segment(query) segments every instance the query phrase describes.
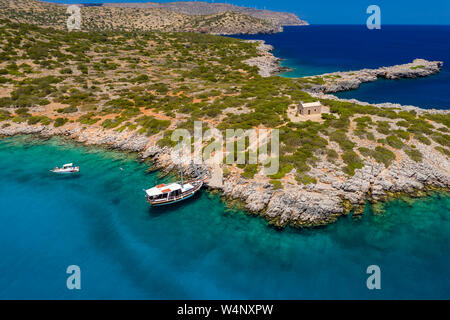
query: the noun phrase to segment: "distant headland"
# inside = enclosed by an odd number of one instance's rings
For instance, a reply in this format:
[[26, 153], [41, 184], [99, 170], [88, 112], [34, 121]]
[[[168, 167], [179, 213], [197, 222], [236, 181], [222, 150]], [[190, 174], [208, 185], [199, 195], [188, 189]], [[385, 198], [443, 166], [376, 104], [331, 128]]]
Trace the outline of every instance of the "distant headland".
[[[99, 30], [108, 31], [112, 30], [135, 31], [195, 32], [226, 35], [241, 34], [277, 33], [283, 31], [283, 26], [292, 26], [309, 25], [306, 21], [302, 20], [293, 13], [250, 8], [221, 3], [191, 2], [179, 2], [159, 3], [153, 2], [125, 3], [91, 2], [77, 5], [83, 7], [83, 30]], [[32, 23], [61, 29], [65, 26], [64, 22], [67, 17], [65, 11], [66, 4], [29, 0], [22, 0], [14, 3], [5, 0], [3, 6], [7, 10], [3, 14], [14, 21]], [[113, 16], [121, 19], [112, 19]], [[24, 13], [28, 14], [25, 19]], [[75, 0], [71, 3], [77, 4]], [[19, 10], [22, 14], [17, 14]]]

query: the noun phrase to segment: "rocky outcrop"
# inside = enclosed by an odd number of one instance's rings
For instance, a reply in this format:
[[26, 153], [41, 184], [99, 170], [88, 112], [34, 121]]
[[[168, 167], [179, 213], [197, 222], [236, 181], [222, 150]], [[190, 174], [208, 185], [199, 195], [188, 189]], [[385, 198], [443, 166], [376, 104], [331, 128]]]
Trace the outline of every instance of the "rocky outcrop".
[[346, 214], [351, 210], [364, 206], [367, 201], [383, 201], [387, 199], [394, 193], [413, 194], [431, 188], [450, 189], [450, 164], [446, 158], [428, 146], [418, 145], [419, 149], [425, 156], [422, 162], [416, 162], [407, 158], [386, 168], [381, 164], [375, 162], [367, 161], [362, 169], [358, 169], [353, 177], [343, 177], [335, 174], [331, 170], [327, 175], [328, 183], [321, 182], [305, 186], [287, 184], [283, 190], [273, 190], [272, 185], [236, 177], [227, 178], [222, 189], [224, 195], [232, 199], [239, 199], [244, 203], [247, 210], [260, 213], [277, 226], [293, 225], [300, 226], [311, 226], [325, 224], [335, 221], [338, 216]]
[[281, 59], [274, 56], [271, 52], [274, 49], [273, 46], [266, 44], [264, 40], [247, 40], [246, 42], [254, 43], [258, 43], [258, 48], [259, 56], [243, 61], [248, 65], [257, 67], [259, 75], [263, 77], [269, 77], [280, 73], [289, 71], [291, 69], [280, 66]]
[[375, 81], [379, 78], [391, 79], [392, 80], [404, 78], [413, 78], [429, 76], [440, 72], [443, 66], [443, 62], [439, 61], [429, 61], [422, 59], [416, 59], [411, 63], [373, 69], [364, 69], [356, 71], [340, 72], [329, 73], [311, 77], [305, 77], [305, 79], [317, 78], [319, 77], [323, 80], [324, 84], [311, 84], [308, 90], [314, 92], [319, 92], [330, 93], [357, 89], [362, 83]]

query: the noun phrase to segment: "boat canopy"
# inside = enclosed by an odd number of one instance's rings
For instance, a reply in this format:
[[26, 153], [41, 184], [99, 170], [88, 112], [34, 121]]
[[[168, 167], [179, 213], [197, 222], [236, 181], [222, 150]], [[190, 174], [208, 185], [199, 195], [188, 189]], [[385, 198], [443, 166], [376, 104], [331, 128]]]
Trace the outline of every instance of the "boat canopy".
[[73, 163], [67, 163], [69, 164], [65, 164], [64, 163], [63, 168], [68, 167], [72, 167], [73, 165]]
[[155, 196], [168, 193], [173, 191], [180, 190], [182, 189], [181, 185], [177, 183], [171, 183], [173, 184], [165, 185], [163, 184], [146, 190], [146, 194], [149, 196]]

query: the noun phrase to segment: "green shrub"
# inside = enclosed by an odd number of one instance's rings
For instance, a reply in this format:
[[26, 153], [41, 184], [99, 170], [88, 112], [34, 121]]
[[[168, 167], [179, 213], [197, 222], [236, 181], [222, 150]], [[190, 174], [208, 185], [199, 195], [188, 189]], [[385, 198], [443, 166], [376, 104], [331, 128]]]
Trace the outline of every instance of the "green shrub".
[[6, 110], [2, 109], [0, 109], [0, 121], [3, 121], [11, 119], [11, 117], [12, 117], [10, 112]]
[[95, 118], [95, 114], [92, 112], [88, 112], [90, 113], [84, 114], [78, 118], [78, 121], [83, 124], [92, 125], [99, 121], [101, 119], [99, 118]]
[[355, 145], [347, 136], [345, 131], [341, 130], [337, 130], [333, 132], [329, 134], [329, 136], [331, 140], [337, 142], [343, 151], [347, 151], [352, 150]]
[[273, 189], [274, 190], [282, 189], [283, 187], [282, 183], [278, 180], [272, 180], [274, 179], [270, 180], [271, 185], [272, 183]]
[[343, 169], [344, 172], [351, 176], [355, 174], [355, 169], [360, 169], [363, 167], [363, 163], [359, 156], [353, 151], [345, 151], [342, 156], [342, 158], [344, 162], [347, 166]]
[[62, 108], [58, 108], [56, 111], [59, 113], [71, 113], [78, 112], [78, 108], [75, 106], [67, 106], [69, 107]]
[[421, 162], [423, 157], [422, 153], [419, 150], [411, 148], [407, 148], [404, 150], [411, 160], [418, 162]]
[[409, 140], [411, 133], [408, 132], [403, 130], [395, 130], [394, 133], [400, 138], [404, 140]]
[[161, 148], [166, 147], [174, 147], [177, 143], [177, 142], [172, 140], [171, 137], [173, 130], [169, 130], [165, 131], [162, 138], [157, 141], [157, 145], [161, 147]]
[[450, 135], [442, 134], [438, 132], [434, 132], [431, 136], [432, 139], [439, 144], [445, 147], [447, 147], [449, 144], [450, 146]]
[[63, 118], [59, 117], [60, 118], [56, 118], [54, 122], [54, 127], [58, 127], [62, 126], [69, 121], [68, 120], [67, 118]]
[[290, 172], [294, 169], [293, 165], [286, 165], [281, 167], [280, 167], [277, 173], [274, 174], [269, 176], [270, 178], [275, 179], [279, 179], [283, 178], [286, 174]]
[[242, 174], [243, 177], [249, 178], [253, 178], [254, 176], [258, 171], [258, 165], [256, 164], [247, 164], [246, 166], [245, 164], [244, 170]]
[[394, 148], [399, 149], [401, 149], [404, 145], [404, 144], [397, 136], [389, 135], [391, 136], [387, 136], [386, 139], [387, 144]]
[[322, 119], [327, 120], [335, 120], [337, 119], [333, 114], [329, 113], [322, 113], [321, 116]]
[[101, 125], [102, 125], [103, 128], [115, 128], [121, 124], [123, 122], [127, 120], [127, 118], [122, 116], [117, 116], [113, 119], [107, 119], [103, 121]]
[[409, 127], [409, 122], [404, 120], [401, 120], [397, 122], [396, 125], [398, 126], [405, 127]]
[[159, 120], [151, 116], [142, 116], [136, 120], [136, 123], [142, 127], [139, 131], [141, 133], [145, 133], [149, 136], [156, 134], [164, 130], [168, 127], [170, 126], [171, 122], [170, 120]]
[[440, 146], [436, 146], [435, 149], [437, 150], [448, 157], [450, 157], [450, 150], [442, 147]]
[[375, 159], [378, 163], [383, 163], [387, 169], [392, 162], [392, 161], [396, 159], [395, 154], [391, 151], [385, 148], [378, 146], [374, 150], [363, 147], [358, 148], [359, 152], [364, 156], [367, 157], [371, 157]]
[[134, 103], [127, 99], [122, 98], [118, 98], [116, 99], [115, 99], [108, 101], [105, 105], [114, 107], [115, 109], [119, 110], [131, 107], [135, 106], [134, 105]]
[[334, 150], [332, 149], [328, 149], [327, 147], [326, 152], [327, 156], [327, 160], [330, 162], [334, 162], [338, 157], [338, 153]]
[[380, 133], [387, 135], [390, 133], [391, 129], [390, 125], [388, 121], [378, 121], [376, 130]]
[[304, 174], [300, 174], [296, 175], [296, 180], [301, 183], [305, 185], [311, 184], [315, 184], [317, 183], [317, 179]]
[[148, 75], [144, 74], [142, 74], [138, 76], [131, 80], [131, 82], [137, 83], [141, 83], [148, 82], [149, 80], [149, 79]]
[[430, 139], [429, 139], [423, 135], [419, 134], [415, 134], [414, 138], [420, 142], [426, 145], [430, 145], [431, 143]]
[[71, 68], [63, 68], [65, 69], [61, 69], [60, 72], [62, 74], [72, 74], [73, 72]]
[[417, 119], [409, 122], [411, 122], [411, 123], [410, 127], [406, 130], [412, 133], [423, 134], [431, 134], [434, 132], [430, 129], [432, 129], [435, 127], [433, 125], [422, 119]]

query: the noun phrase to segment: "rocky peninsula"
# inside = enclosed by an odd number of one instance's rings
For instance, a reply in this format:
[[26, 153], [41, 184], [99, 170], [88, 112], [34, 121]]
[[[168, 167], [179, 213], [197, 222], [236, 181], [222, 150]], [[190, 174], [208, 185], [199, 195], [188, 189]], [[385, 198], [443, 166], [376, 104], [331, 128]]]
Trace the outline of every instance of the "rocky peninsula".
[[363, 83], [376, 81], [377, 79], [381, 78], [393, 80], [408, 78], [426, 77], [440, 72], [443, 66], [443, 61], [430, 61], [423, 59], [416, 59], [410, 63], [386, 67], [382, 67], [374, 69], [365, 69], [354, 71], [328, 73], [312, 77], [305, 77], [308, 79], [315, 78], [313, 79], [321, 78], [324, 83], [322, 84], [312, 84], [308, 91], [330, 93], [357, 89]]

